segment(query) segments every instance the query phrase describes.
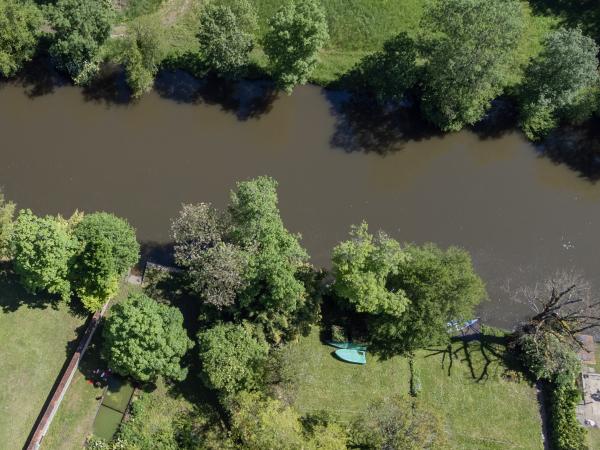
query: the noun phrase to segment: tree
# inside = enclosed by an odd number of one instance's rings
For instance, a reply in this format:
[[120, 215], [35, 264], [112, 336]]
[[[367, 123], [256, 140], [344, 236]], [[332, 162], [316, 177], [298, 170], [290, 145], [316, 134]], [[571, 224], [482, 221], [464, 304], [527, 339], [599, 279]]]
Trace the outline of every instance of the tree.
[[295, 85], [305, 83], [316, 65], [318, 52], [325, 44], [329, 38], [326, 17], [321, 5], [315, 0], [290, 0], [284, 4], [270, 20], [268, 30], [264, 38], [263, 47], [269, 60], [271, 71], [279, 87], [290, 93]]
[[352, 226], [350, 234], [350, 240], [342, 242], [334, 248], [332, 259], [335, 280], [334, 289], [339, 296], [348, 300], [359, 313], [384, 314], [397, 318], [403, 314], [409, 302], [403, 289], [394, 290], [389, 287], [389, 278], [398, 272], [398, 267], [405, 258], [398, 242], [381, 232], [374, 238], [368, 231], [368, 225], [364, 222], [359, 226]]
[[12, 202], [5, 200], [3, 192], [0, 189], [0, 260], [9, 257], [11, 253], [11, 246], [13, 225], [13, 221], [16, 205]]
[[128, 84], [132, 92], [133, 98], [138, 98], [145, 93], [151, 90], [161, 62], [164, 57], [164, 51], [160, 24], [146, 21], [141, 21], [131, 27], [130, 35], [126, 38], [123, 59]]
[[192, 341], [188, 338], [183, 325], [183, 317], [179, 309], [158, 303], [142, 293], [132, 294], [124, 301], [113, 306], [103, 329], [103, 354], [111, 369], [124, 376], [130, 376], [140, 381], [155, 381], [159, 375], [181, 381], [185, 378], [188, 370], [181, 367], [180, 362], [185, 353], [192, 347]]
[[125, 274], [138, 260], [140, 247], [136, 239], [135, 231], [125, 220], [108, 213], [101, 212], [87, 215], [74, 227], [74, 233], [81, 247], [73, 262], [71, 269], [71, 275], [72, 285], [86, 307], [92, 311], [99, 310], [104, 304], [117, 290], [119, 278]]
[[[522, 95], [521, 126], [528, 137], [532, 139], [538, 139], [546, 134], [557, 125], [560, 118], [575, 119], [574, 107], [582, 101], [582, 97], [592, 95], [592, 91], [598, 82], [598, 61], [597, 56], [599, 48], [593, 39], [583, 35], [579, 29], [569, 29], [561, 28], [549, 34], [545, 41], [543, 51], [532, 62], [526, 72], [526, 79]], [[578, 117], [579, 121], [586, 117]]]
[[294, 450], [307, 447], [302, 432], [302, 427], [297, 413], [291, 408], [282, 405], [279, 401], [265, 397], [257, 393], [242, 392], [235, 398], [232, 408], [231, 427], [233, 436], [239, 440], [243, 449], [252, 450], [272, 450], [276, 449], [287, 450]]
[[173, 221], [171, 231], [175, 246], [175, 259], [177, 264], [185, 268], [188, 282], [188, 288], [203, 299], [204, 303], [212, 306], [220, 310], [234, 306], [238, 293], [245, 287], [244, 273], [247, 261], [246, 255], [238, 246], [223, 241], [227, 226], [225, 218], [209, 204], [199, 204], [195, 205], [184, 205], [177, 219]]
[[49, 20], [54, 31], [53, 40], [49, 50], [58, 68], [68, 73], [77, 84], [85, 84], [90, 81], [97, 71], [99, 66], [98, 54], [100, 47], [109, 36], [114, 13], [110, 0], [58, 0], [49, 9]]
[[453, 321], [464, 321], [473, 317], [474, 309], [486, 296], [484, 283], [474, 270], [469, 252], [452, 246], [445, 252], [433, 244], [427, 244], [421, 247], [410, 244], [404, 248], [405, 258], [398, 266], [397, 273], [392, 277], [390, 285], [395, 290], [404, 292], [409, 301], [405, 312], [398, 318], [381, 315], [370, 321], [372, 337], [386, 351], [394, 353], [412, 352], [416, 349], [431, 345], [446, 343], [449, 339], [447, 323]]
[[[198, 36], [201, 54], [207, 67], [222, 77], [235, 79], [241, 75], [244, 67], [248, 64], [249, 56], [254, 44], [252, 35], [244, 30], [238, 19], [229, 6], [209, 4], [204, 8], [201, 18]], [[248, 3], [248, 8], [252, 7]]]
[[248, 254], [248, 262], [244, 277], [246, 286], [238, 296], [238, 316], [262, 323], [269, 338], [277, 343], [283, 334], [290, 331], [292, 319], [305, 303], [305, 288], [299, 277], [300, 269], [307, 264], [308, 255], [299, 243], [299, 236], [292, 234], [285, 228], [278, 209], [277, 182], [269, 177], [262, 176], [252, 180], [238, 183], [237, 190], [231, 193], [229, 212], [231, 217], [230, 237], [233, 242]]
[[378, 402], [374, 402], [369, 408], [366, 413], [357, 419], [352, 428], [353, 432], [353, 445], [363, 449], [430, 450], [440, 450], [448, 448], [443, 424], [440, 418], [430, 411], [426, 409], [416, 400], [408, 400], [398, 396], [392, 396]]
[[33, 2], [26, 0], [21, 1], [15, 0], [0, 0], [0, 75], [7, 77], [12, 76], [22, 68], [23, 64], [31, 59], [35, 52], [40, 34], [42, 19], [41, 13], [37, 7]]
[[473, 124], [482, 118], [493, 99], [502, 92], [514, 67], [514, 54], [520, 40], [524, 27], [522, 7], [517, 0], [435, 0], [426, 10], [421, 24], [422, 32], [420, 43], [422, 56], [426, 61], [422, 104], [425, 115], [444, 131], [457, 131], [467, 124]]
[[68, 222], [59, 218], [49, 217], [36, 217], [31, 210], [21, 210], [15, 222], [12, 236], [15, 272], [20, 276], [21, 282], [28, 291], [35, 293], [42, 291], [60, 295], [63, 300], [69, 300], [71, 289], [68, 278], [70, 262], [76, 251], [77, 243], [70, 231]]
[[414, 86], [417, 80], [417, 68], [416, 64], [417, 52], [415, 42], [405, 33], [401, 33], [384, 43], [383, 50], [369, 55], [362, 59], [349, 75], [352, 83], [355, 87], [368, 90], [374, 93], [378, 101], [394, 100], [398, 101], [402, 99], [406, 91]]
[[227, 323], [218, 325], [200, 332], [198, 336], [200, 357], [205, 381], [208, 387], [219, 391], [226, 395], [232, 394], [241, 390], [252, 390], [259, 385], [262, 375], [262, 368], [267, 356], [269, 348], [262, 334], [255, 331], [249, 323], [239, 324]]

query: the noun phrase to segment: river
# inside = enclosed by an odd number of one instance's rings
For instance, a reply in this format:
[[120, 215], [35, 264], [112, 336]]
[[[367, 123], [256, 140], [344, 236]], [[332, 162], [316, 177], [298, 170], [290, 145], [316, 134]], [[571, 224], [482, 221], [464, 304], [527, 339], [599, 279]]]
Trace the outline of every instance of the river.
[[598, 231], [600, 223], [600, 187], [563, 164], [556, 164], [539, 154], [519, 133], [510, 131], [493, 138], [467, 131], [442, 136], [430, 131], [416, 131], [409, 119], [344, 103], [344, 96], [310, 86], [297, 88], [292, 96], [274, 96], [263, 83], [242, 83], [234, 95], [179, 74], [161, 74], [155, 91], [133, 104], [122, 102], [118, 92], [88, 92], [54, 81], [43, 87], [20, 82], [0, 84], [0, 182], [8, 198], [38, 213], [72, 213], [74, 209], [111, 211], [130, 220], [144, 243], [167, 243], [170, 222], [183, 202], [209, 202], [223, 208], [236, 181], [267, 173], [279, 181], [280, 207], [286, 226], [299, 234], [316, 265], [327, 265], [331, 248], [346, 236], [350, 226], [366, 219], [372, 230], [381, 228], [400, 241], [435, 242], [442, 246], [459, 245], [471, 251], [476, 269], [486, 281], [490, 298], [479, 310], [488, 323], [511, 328], [526, 310], [511, 300], [511, 292], [524, 285], [529, 285], [563, 268], [575, 268], [600, 287]]

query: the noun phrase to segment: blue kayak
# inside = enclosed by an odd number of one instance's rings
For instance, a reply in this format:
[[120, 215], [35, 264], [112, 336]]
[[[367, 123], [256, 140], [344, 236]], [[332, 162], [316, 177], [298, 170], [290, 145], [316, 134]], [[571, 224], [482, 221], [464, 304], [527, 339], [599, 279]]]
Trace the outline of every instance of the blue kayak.
[[347, 362], [358, 364], [366, 364], [366, 353], [364, 350], [346, 349], [339, 349], [335, 351], [335, 355], [340, 359]]

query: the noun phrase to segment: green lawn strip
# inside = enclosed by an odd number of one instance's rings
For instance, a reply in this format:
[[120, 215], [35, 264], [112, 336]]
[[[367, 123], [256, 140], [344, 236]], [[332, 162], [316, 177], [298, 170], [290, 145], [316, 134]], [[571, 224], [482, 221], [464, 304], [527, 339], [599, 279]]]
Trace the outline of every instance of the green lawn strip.
[[[105, 368], [106, 364], [101, 361], [100, 356], [101, 328], [98, 328], [91, 344], [82, 361], [80, 368], [76, 373], [68, 390], [56, 414], [44, 440], [42, 448], [62, 450], [80, 449], [88, 436], [92, 433], [94, 420], [100, 403], [96, 398], [102, 395], [103, 388], [96, 388], [86, 380], [95, 368]], [[140, 290], [140, 287], [124, 283], [114, 301], [117, 302], [127, 297], [129, 293]]]
[[[439, 412], [445, 419], [448, 427], [449, 438], [453, 448], [504, 449], [541, 449], [541, 423], [534, 389], [528, 383], [506, 381], [502, 376], [506, 369], [501, 359], [492, 353], [502, 354], [503, 345], [488, 345], [483, 350], [490, 360], [487, 370], [488, 375], [477, 381], [484, 371], [485, 361], [479, 342], [475, 341], [466, 346], [473, 369], [472, 373], [462, 343], [454, 343], [452, 369], [448, 372], [449, 357], [444, 355], [443, 350], [419, 351], [415, 358], [415, 367], [420, 376], [422, 387], [420, 398], [432, 409]], [[282, 353], [283, 376], [290, 381], [280, 395], [291, 400], [299, 411], [304, 414], [324, 409], [347, 422], [357, 416], [371, 401], [395, 394], [409, 395], [409, 371], [407, 359], [398, 357], [383, 361], [368, 353], [366, 366], [358, 366], [340, 362], [331, 355], [334, 349], [321, 343], [316, 328], [311, 334], [288, 346]]]
[[600, 429], [596, 428], [588, 428], [588, 432], [589, 444], [591, 450], [598, 449], [600, 449]]
[[75, 349], [80, 334], [83, 330], [86, 317], [73, 315], [67, 304], [48, 304], [43, 295], [35, 297], [24, 292], [11, 275], [0, 273], [0, 372], [3, 378], [3, 388], [0, 392], [0, 442], [5, 450], [20, 449], [24, 444], [44, 404], [66, 361]]

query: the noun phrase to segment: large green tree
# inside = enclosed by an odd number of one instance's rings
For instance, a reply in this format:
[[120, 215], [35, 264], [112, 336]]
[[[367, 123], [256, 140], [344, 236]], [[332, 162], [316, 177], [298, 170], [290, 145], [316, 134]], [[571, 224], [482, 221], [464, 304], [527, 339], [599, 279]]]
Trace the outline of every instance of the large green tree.
[[[237, 78], [241, 75], [244, 68], [248, 63], [250, 52], [254, 46], [252, 34], [244, 30], [241, 22], [229, 6], [222, 5], [208, 4], [204, 9], [201, 15], [198, 37], [202, 57], [207, 67], [218, 75], [227, 78]], [[240, 3], [246, 3], [248, 8], [252, 7], [246, 2], [241, 1]]]
[[100, 47], [109, 36], [114, 13], [111, 0], [58, 0], [49, 7], [49, 20], [53, 30], [52, 43], [49, 50], [58, 68], [68, 73], [77, 84], [84, 84], [92, 78], [98, 70], [99, 64], [98, 55]]
[[128, 37], [124, 40], [124, 49], [122, 59], [125, 69], [127, 81], [134, 98], [138, 98], [150, 90], [153, 86], [155, 77], [158, 71], [165, 54], [162, 31], [160, 23], [146, 20], [147, 21], [138, 21], [130, 27], [129, 33]]
[[268, 346], [263, 335], [248, 323], [238, 324], [227, 323], [218, 324], [211, 328], [201, 331], [198, 336], [200, 357], [205, 381], [208, 387], [215, 389], [226, 395], [230, 395], [241, 390], [250, 390], [256, 388], [259, 384], [263, 374], [262, 369], [268, 353]]
[[456, 131], [468, 124], [473, 124], [482, 118], [494, 98], [501, 94], [508, 81], [511, 71], [515, 69], [514, 56], [524, 28], [522, 6], [518, 0], [434, 0], [426, 10], [421, 23], [422, 32], [420, 45], [422, 56], [425, 61], [425, 73], [422, 103], [424, 113], [431, 121], [445, 131]]
[[277, 342], [291, 327], [291, 320], [304, 304], [306, 295], [304, 286], [298, 275], [301, 270], [307, 263], [308, 255], [299, 243], [299, 236], [291, 233], [285, 228], [278, 209], [277, 182], [269, 177], [262, 176], [248, 181], [238, 183], [236, 191], [232, 192], [229, 210], [231, 221], [230, 235], [233, 242], [248, 254], [248, 261], [245, 273], [245, 287], [238, 297], [238, 314], [242, 317], [262, 323], [268, 336]]
[[11, 253], [11, 244], [12, 238], [13, 222], [16, 205], [12, 202], [4, 200], [4, 194], [0, 189], [0, 260], [9, 257]]
[[270, 69], [279, 87], [290, 93], [295, 85], [306, 83], [317, 62], [317, 54], [329, 38], [327, 22], [324, 11], [320, 3], [315, 0], [288, 0], [270, 20], [268, 29], [263, 42], [264, 51], [269, 59]]
[[368, 232], [368, 227], [365, 222], [360, 225], [352, 227], [349, 240], [343, 242], [334, 248], [332, 258], [335, 281], [334, 287], [337, 294], [341, 297], [347, 299], [357, 312], [373, 314], [385, 314], [396, 318], [402, 316], [409, 302], [403, 289], [392, 289], [390, 285], [390, 277], [398, 273], [399, 266], [406, 258], [398, 242], [381, 232], [375, 237]]
[[26, 0], [0, 0], [0, 75], [7, 77], [14, 75], [22, 67], [24, 63], [30, 60], [35, 52], [39, 37], [42, 20], [41, 13], [37, 7], [32, 1]]
[[138, 260], [140, 247], [136, 239], [135, 231], [126, 220], [117, 217], [109, 213], [100, 212], [86, 215], [74, 226], [74, 234], [80, 245], [80, 249], [73, 262], [71, 269], [71, 277], [73, 287], [85, 306], [92, 311], [99, 310], [102, 306], [117, 290], [119, 278], [123, 276]]
[[159, 375], [176, 380], [183, 380], [188, 371], [180, 366], [181, 359], [192, 346], [192, 341], [188, 338], [183, 325], [183, 316], [177, 308], [158, 303], [142, 293], [131, 295], [125, 300], [112, 307], [110, 315], [103, 329], [103, 354], [112, 370], [124, 376], [131, 376], [140, 381], [154, 381]]
[[401, 33], [386, 41], [383, 46], [383, 50], [369, 55], [362, 59], [352, 70], [349, 75], [352, 89], [364, 89], [373, 93], [380, 102], [388, 100], [402, 100], [406, 91], [414, 86], [417, 81], [418, 72], [416, 63], [417, 55], [417, 48], [414, 40], [405, 33]]
[[44, 217], [37, 217], [29, 210], [21, 210], [14, 224], [12, 239], [15, 271], [20, 277], [22, 284], [29, 292], [36, 293], [42, 291], [60, 295], [64, 301], [70, 298], [71, 288], [68, 278], [70, 262], [75, 253], [77, 246], [77, 241], [73, 238], [68, 221], [62, 219], [48, 216]]
[[470, 255], [465, 250], [454, 247], [444, 251], [433, 244], [421, 246], [410, 245], [404, 248], [406, 258], [398, 267], [398, 271], [390, 283], [394, 290], [402, 290], [410, 301], [402, 317], [397, 318], [384, 315], [373, 317], [369, 324], [372, 338], [383, 351], [390, 353], [406, 353], [430, 345], [446, 343], [449, 339], [447, 322], [457, 321], [461, 322], [473, 318], [474, 309], [486, 296], [484, 283], [474, 270]]
[[532, 139], [540, 139], [556, 126], [561, 118], [572, 119], [579, 115], [575, 112], [581, 103], [585, 103], [586, 97], [593, 95], [593, 90], [598, 87], [598, 47], [594, 40], [582, 34], [580, 30], [560, 28], [547, 36], [542, 52], [532, 62], [526, 72], [526, 79], [522, 95], [521, 126], [528, 137]]

